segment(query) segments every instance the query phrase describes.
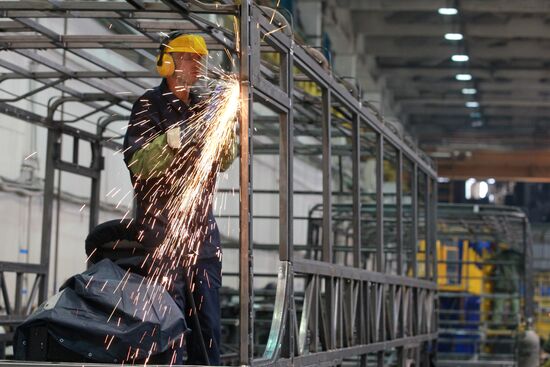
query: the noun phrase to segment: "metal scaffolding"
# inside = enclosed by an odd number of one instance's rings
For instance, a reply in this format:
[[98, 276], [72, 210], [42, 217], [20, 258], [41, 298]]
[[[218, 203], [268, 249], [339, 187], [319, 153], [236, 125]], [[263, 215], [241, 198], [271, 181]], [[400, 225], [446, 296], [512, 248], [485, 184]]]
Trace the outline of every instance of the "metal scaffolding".
[[[109, 130], [109, 124], [126, 119], [134, 99], [157, 82], [151, 71], [160, 31], [183, 30], [204, 34], [209, 48], [238, 59], [241, 87], [239, 191], [238, 293], [239, 303], [237, 353], [226, 360], [243, 365], [335, 365], [352, 360], [364, 366], [371, 357], [382, 367], [394, 355], [401, 367], [409, 360], [428, 367], [431, 345], [438, 334], [435, 316], [437, 268], [436, 264], [435, 227], [437, 192], [436, 174], [432, 162], [375, 111], [362, 104], [360, 92], [330, 72], [330, 66], [318, 51], [298, 43], [288, 24], [271, 9], [255, 5], [249, 0], [237, 4], [206, 4], [199, 1], [165, 0], [158, 2], [131, 0], [123, 1], [0, 1], [3, 50], [41, 65], [31, 72], [2, 56], [0, 66], [6, 70], [1, 79], [31, 79], [42, 85], [33, 91], [0, 101], [0, 112], [48, 129], [40, 264], [0, 263], [0, 278], [7, 315], [0, 317], [0, 325], [13, 326], [25, 319], [36, 298], [40, 303], [48, 297], [48, 275], [54, 198], [54, 174], [57, 170], [91, 178], [90, 229], [98, 222], [103, 149], [121, 149], [120, 139]], [[277, 286], [267, 342], [259, 347], [254, 337], [255, 301], [253, 254], [258, 249], [253, 241], [253, 222], [261, 217], [252, 213], [253, 195], [262, 192], [254, 189], [252, 166], [255, 154], [278, 154], [278, 217], [278, 242], [271, 247], [278, 252]], [[301, 220], [294, 215], [293, 197], [311, 194], [294, 191], [295, 178], [294, 163], [299, 157], [317, 165], [322, 169], [318, 230], [320, 246], [312, 257], [313, 240], [298, 247], [294, 242], [294, 222]], [[61, 34], [40, 24], [38, 18], [95, 19], [109, 29], [118, 27], [121, 34]], [[3, 273], [16, 273], [18, 283], [26, 273], [37, 274], [27, 305], [22, 305], [19, 293], [12, 308]], [[41, 114], [27, 111], [17, 103], [45, 90], [58, 94]], [[346, 220], [346, 261], [337, 255], [341, 219], [335, 217], [340, 202], [351, 206], [350, 216]], [[95, 50], [106, 50], [140, 65], [128, 71], [110, 64], [109, 58], [99, 56]], [[364, 171], [375, 176], [375, 191], [365, 188], [361, 178], [368, 160], [375, 162], [375, 171]], [[83, 113], [77, 117], [58, 113], [65, 103], [80, 103]], [[82, 142], [89, 144], [93, 155], [89, 165], [79, 163], [79, 148]], [[61, 159], [61, 140], [68, 135], [72, 140], [72, 160]], [[73, 68], [58, 61], [60, 56], [84, 62], [89, 67]], [[95, 119], [92, 129], [71, 124]], [[392, 192], [385, 190], [388, 173], [392, 174]], [[269, 116], [258, 113], [258, 105], [271, 110]], [[423, 253], [423, 269], [418, 268], [418, 253]], [[368, 225], [364, 228], [362, 215], [368, 211]], [[219, 25], [211, 16], [224, 20]]]

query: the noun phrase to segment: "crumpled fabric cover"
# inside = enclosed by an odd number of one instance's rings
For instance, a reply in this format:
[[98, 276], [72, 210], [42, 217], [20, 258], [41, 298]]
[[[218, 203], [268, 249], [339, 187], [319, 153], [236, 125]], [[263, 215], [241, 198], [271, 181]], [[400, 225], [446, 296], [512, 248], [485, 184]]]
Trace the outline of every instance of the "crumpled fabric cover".
[[32, 329], [38, 327], [46, 327], [48, 334], [61, 345], [89, 360], [108, 363], [119, 363], [125, 360], [142, 359], [162, 353], [171, 348], [174, 341], [179, 345], [179, 340], [187, 330], [184, 316], [168, 293], [159, 285], [148, 285], [146, 279], [139, 275], [126, 271], [108, 259], [104, 259], [86, 271], [67, 280], [57, 293], [40, 306], [26, 321], [17, 328], [14, 339], [15, 359], [27, 360], [28, 338]]

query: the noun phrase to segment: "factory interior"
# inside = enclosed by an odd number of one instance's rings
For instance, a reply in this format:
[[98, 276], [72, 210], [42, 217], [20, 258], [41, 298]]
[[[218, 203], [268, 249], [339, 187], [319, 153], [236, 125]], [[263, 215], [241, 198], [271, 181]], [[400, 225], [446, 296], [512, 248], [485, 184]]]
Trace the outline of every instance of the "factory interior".
[[454, 367], [550, 367], [550, 147], [550, 0], [1, 0], [0, 5], [0, 189], [0, 227], [4, 241], [0, 249], [0, 367], [75, 367], [146, 365]]

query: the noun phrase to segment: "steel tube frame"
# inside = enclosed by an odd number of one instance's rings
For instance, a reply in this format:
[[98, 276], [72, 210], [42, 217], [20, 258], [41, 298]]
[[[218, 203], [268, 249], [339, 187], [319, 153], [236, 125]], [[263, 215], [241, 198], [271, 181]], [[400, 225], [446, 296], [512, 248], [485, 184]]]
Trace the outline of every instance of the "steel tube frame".
[[[368, 352], [378, 352], [379, 365], [383, 363], [383, 351], [388, 348], [401, 346], [405, 349], [417, 345], [419, 339], [426, 341], [435, 339], [434, 325], [427, 318], [432, 317], [435, 282], [404, 277], [391, 278], [396, 282], [385, 283], [383, 259], [383, 209], [382, 205], [383, 170], [382, 166], [384, 139], [394, 144], [401, 157], [405, 156], [415, 163], [415, 180], [417, 170], [421, 170], [429, 177], [435, 180], [435, 173], [432, 168], [388, 129], [377, 123], [374, 117], [355, 102], [349, 103], [353, 97], [325, 73], [311, 57], [279, 31], [266, 36], [266, 42], [282, 55], [281, 59], [286, 60], [287, 55], [292, 54], [296, 65], [321, 87], [322, 168], [323, 172], [322, 261], [292, 260], [291, 251], [281, 241], [279, 250], [281, 265], [272, 327], [266, 353], [263, 358], [253, 362], [259, 365], [272, 362], [279, 356], [278, 364], [298, 364], [331, 361], [335, 363], [333, 350], [344, 350], [345, 330], [349, 329], [350, 313], [354, 313], [353, 301], [346, 301], [349, 294], [367, 298], [376, 296], [374, 313], [375, 319], [371, 317], [364, 318], [363, 303], [359, 301], [357, 310], [359, 331], [360, 339]], [[354, 180], [353, 188], [355, 223], [353, 262], [355, 266], [359, 266], [360, 247], [360, 190], [358, 177], [360, 156], [359, 129], [362, 124], [370, 127], [378, 134], [377, 203], [377, 225], [379, 232], [377, 243], [378, 272], [374, 273], [358, 269], [358, 273], [384, 279], [378, 282], [373, 279], [363, 282], [349, 274], [342, 276], [337, 270], [341, 268], [333, 263], [332, 212], [332, 180], [331, 107], [335, 99], [355, 116], [352, 131], [352, 149]], [[292, 277], [307, 277], [306, 297], [312, 298], [303, 304], [308, 310], [303, 311], [299, 327], [299, 337], [308, 329], [315, 341], [318, 337], [323, 351], [319, 351], [317, 345], [304, 346], [303, 336], [298, 338], [299, 353], [314, 351], [311, 357], [300, 357], [292, 353], [296, 310], [292, 296]], [[264, 80], [261, 73], [252, 71], [254, 96], [281, 115], [280, 121], [285, 121], [294, 96]], [[391, 289], [396, 302], [401, 305], [399, 309], [408, 323], [417, 322], [412, 334], [401, 339], [403, 343], [386, 342], [383, 300]], [[292, 210], [285, 208], [288, 189], [282, 185], [280, 191], [280, 235], [285, 238], [289, 235], [286, 215]], [[248, 29], [260, 35], [272, 31], [274, 26], [270, 25], [260, 12], [252, 9], [253, 27]], [[368, 332], [364, 333], [374, 321], [378, 328], [379, 335], [374, 336], [380, 342], [372, 344], [367, 341]], [[286, 142], [288, 132], [281, 126], [279, 153], [283, 155], [288, 148]], [[344, 291], [344, 280], [358, 285], [356, 289], [365, 289], [368, 293]], [[250, 65], [259, 65], [260, 48], [248, 51], [254, 55]], [[413, 202], [417, 204], [418, 186], [414, 182]], [[325, 305], [321, 315], [317, 313], [316, 305]], [[286, 171], [282, 156], [280, 170]], [[285, 176], [280, 174], [280, 180], [286, 184]], [[426, 208], [432, 219], [431, 205]], [[416, 284], [421, 288], [411, 287], [406, 284]], [[418, 223], [415, 210], [414, 227]], [[290, 67], [283, 62], [285, 71]], [[355, 289], [353, 284], [346, 289]], [[348, 326], [341, 324], [346, 319]], [[319, 299], [321, 292], [325, 296]], [[427, 205], [431, 198], [426, 198]], [[279, 345], [281, 341], [287, 345]], [[357, 356], [364, 355], [360, 351]]]
[[[486, 241], [509, 244], [513, 250], [523, 252], [522, 265], [524, 271], [516, 281], [524, 283], [517, 288], [522, 288], [524, 292], [516, 293], [488, 293], [484, 291], [478, 296], [482, 299], [493, 300], [499, 299], [520, 301], [520, 296], [523, 301], [522, 314], [527, 321], [533, 314], [534, 299], [532, 291], [533, 283], [531, 246], [529, 222], [526, 215], [519, 208], [502, 206], [457, 204], [438, 204], [437, 209], [439, 223], [445, 226], [440, 226], [437, 234], [442, 246], [447, 242], [453, 243], [457, 238], [468, 239], [472, 238], [476, 241]], [[471, 325], [481, 327], [484, 333], [488, 333], [492, 327], [500, 328], [504, 325], [510, 333], [502, 335], [499, 339], [481, 337], [481, 344], [486, 345], [499, 344], [508, 346], [509, 354], [498, 353], [504, 365], [517, 363], [517, 357], [514, 351], [517, 347], [517, 338], [513, 335], [520, 324], [520, 320], [501, 320], [496, 324], [492, 324], [491, 316], [498, 315], [503, 318], [521, 316], [507, 312], [494, 313], [486, 310], [482, 310], [474, 314], [481, 317], [480, 321], [473, 321]], [[438, 263], [444, 266], [448, 264], [457, 265], [474, 265], [478, 267], [489, 266], [519, 266], [515, 260], [489, 259], [473, 259], [469, 261], [458, 261], [443, 259], [439, 259]], [[466, 365], [472, 361], [457, 360], [457, 355], [439, 353], [437, 364], [446, 365], [453, 362], [457, 365]], [[468, 297], [472, 294], [466, 290], [459, 292], [454, 292], [444, 289], [438, 293], [440, 298], [454, 297], [459, 298]], [[439, 322], [449, 336], [456, 327], [460, 328], [465, 325], [459, 323], [453, 324], [447, 319], [443, 319]], [[463, 275], [466, 279], [491, 281], [499, 279], [497, 275], [470, 277]], [[451, 315], [462, 315], [462, 310], [445, 310], [439, 314], [446, 316]], [[438, 339], [437, 343], [448, 344], [456, 343], [451, 335], [444, 339]], [[476, 338], [460, 340], [472, 345], [479, 345], [480, 340]], [[461, 339], [464, 334], [464, 330], [457, 330]], [[458, 226], [463, 227], [454, 229], [450, 234], [447, 228], [453, 228]], [[467, 326], [473, 334], [479, 331]], [[472, 355], [463, 355], [460, 357], [471, 359]], [[441, 275], [440, 279], [446, 280], [446, 275]]]
[[[43, 35], [33, 45], [23, 35], [12, 44], [16, 52], [53, 70], [33, 75], [14, 65], [6, 65], [15, 73], [5, 77], [33, 78], [52, 88], [65, 92], [97, 110], [105, 107], [94, 103], [83, 94], [48, 79], [75, 78], [107, 95], [110, 101], [127, 110], [134, 95], [122, 95], [94, 78], [139, 78], [153, 76], [146, 72], [122, 72], [84, 51], [70, 51], [100, 67], [101, 71], [74, 71], [26, 48], [144, 48], [156, 47], [155, 39], [146, 27], [139, 26], [134, 20], [142, 18], [154, 18], [188, 22], [195, 28], [209, 33], [214, 41], [240, 55], [241, 108], [240, 125], [239, 283], [240, 311], [239, 363], [243, 365], [279, 364], [286, 365], [337, 364], [345, 358], [356, 356], [365, 363], [367, 353], [377, 353], [379, 366], [384, 363], [384, 351], [399, 347], [402, 363], [409, 350], [419, 351], [418, 345], [435, 339], [435, 332], [428, 319], [435, 292], [434, 281], [417, 279], [416, 253], [417, 249], [418, 202], [417, 171], [425, 172], [427, 179], [436, 180], [433, 165], [352, 95], [336, 78], [321, 67], [318, 61], [283, 32], [272, 32], [276, 27], [251, 0], [242, 1], [240, 7], [222, 7], [221, 13], [238, 14], [240, 40], [231, 41], [230, 36], [201, 21], [193, 12], [216, 13], [214, 9], [201, 9], [200, 5], [177, 0], [152, 3], [131, 0], [127, 3], [67, 2], [56, 4], [45, 3], [37, 10], [37, 2], [0, 3], [0, 12], [7, 18], [15, 18], [22, 30], [33, 30]], [[254, 315], [252, 219], [253, 177], [252, 169], [253, 105], [257, 100], [279, 113], [279, 281], [270, 337], [264, 358], [254, 359]], [[293, 230], [293, 159], [297, 149], [294, 145], [294, 111], [309, 112], [297, 106], [298, 96], [294, 87], [294, 71], [296, 67], [321, 88], [321, 142], [323, 180], [322, 261], [294, 260]], [[353, 233], [352, 268], [334, 264], [332, 168], [332, 156], [350, 153], [331, 145], [332, 129], [342, 135], [341, 118], [332, 118], [332, 108], [336, 103], [351, 116], [352, 164]], [[59, 168], [91, 177], [93, 181], [90, 226], [97, 224], [101, 164], [86, 170], [55, 160], [55, 147], [61, 134], [72, 135], [76, 144], [80, 138], [93, 143], [93, 156], [100, 157], [102, 147], [119, 148], [117, 143], [103, 141], [104, 127], [93, 134], [62, 124], [53, 124], [53, 111], [49, 119], [21, 111], [3, 102], [4, 112], [48, 128], [48, 145], [43, 226], [43, 239], [50, 235], [54, 169]], [[360, 170], [361, 151], [367, 143], [360, 133], [365, 126], [377, 135], [377, 162], [376, 273], [362, 269], [361, 203]], [[85, 37], [57, 36], [30, 19], [51, 16], [119, 19], [143, 34], [134, 40], [113, 37], [111, 41]], [[386, 275], [384, 249], [383, 165], [385, 144], [395, 146], [398, 153], [397, 206], [398, 275]], [[414, 162], [413, 189], [413, 253], [414, 277], [403, 275], [402, 166], [404, 158]], [[261, 65], [261, 34], [269, 46], [281, 55], [279, 85], [272, 84]], [[312, 301], [298, 323], [294, 286], [296, 278], [307, 278], [307, 297]], [[40, 266], [44, 270], [40, 299], [46, 298], [49, 257], [49, 245], [44, 239]], [[428, 231], [428, 218], [435, 218], [433, 207], [427, 203], [435, 198], [426, 196], [426, 227]], [[308, 345], [303, 337], [309, 333], [315, 342]], [[386, 315], [386, 303], [397, 314]], [[140, 80], [129, 80], [137, 86], [146, 86]], [[351, 325], [358, 329], [356, 338]], [[114, 113], [108, 106], [104, 113]]]

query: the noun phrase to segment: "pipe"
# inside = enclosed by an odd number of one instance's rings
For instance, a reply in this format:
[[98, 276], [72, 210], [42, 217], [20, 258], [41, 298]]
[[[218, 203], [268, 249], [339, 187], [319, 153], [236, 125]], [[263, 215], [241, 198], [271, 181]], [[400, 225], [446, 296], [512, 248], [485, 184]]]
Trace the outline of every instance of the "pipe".
[[265, 6], [258, 6], [264, 12], [266, 16], [272, 18], [276, 21], [276, 25], [281, 28], [281, 32], [288, 36], [288, 37], [293, 38], [293, 27], [291, 23], [276, 9]]
[[330, 73], [331, 69], [330, 63], [328, 61], [321, 51], [313, 47], [309, 46], [303, 46], [304, 50], [320, 64], [323, 69], [329, 73]]

